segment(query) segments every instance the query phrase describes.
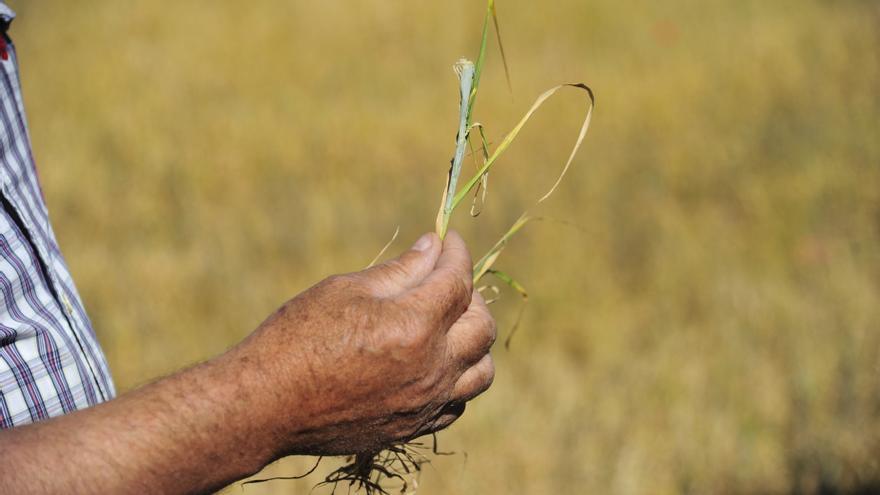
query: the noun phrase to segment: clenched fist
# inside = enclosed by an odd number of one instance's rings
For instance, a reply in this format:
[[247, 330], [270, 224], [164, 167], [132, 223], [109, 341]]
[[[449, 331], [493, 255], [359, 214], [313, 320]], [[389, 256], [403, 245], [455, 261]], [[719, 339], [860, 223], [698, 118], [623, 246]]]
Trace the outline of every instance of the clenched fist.
[[264, 377], [254, 406], [264, 409], [259, 418], [277, 441], [277, 454], [349, 454], [367, 452], [447, 427], [463, 412], [465, 403], [487, 389], [493, 381], [494, 370], [489, 351], [496, 338], [495, 324], [482, 297], [473, 289], [471, 258], [459, 234], [451, 231], [443, 242], [434, 234], [426, 234], [410, 249], [397, 258], [364, 271], [330, 277], [285, 303], [229, 356], [256, 365]]

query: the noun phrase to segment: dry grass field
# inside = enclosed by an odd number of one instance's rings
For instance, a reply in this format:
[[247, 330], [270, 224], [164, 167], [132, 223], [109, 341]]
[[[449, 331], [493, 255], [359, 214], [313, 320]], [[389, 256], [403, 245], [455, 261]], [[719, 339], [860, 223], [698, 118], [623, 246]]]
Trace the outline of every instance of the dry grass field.
[[[494, 389], [471, 404], [465, 417], [440, 437], [442, 448], [464, 453], [439, 459], [422, 475], [419, 494], [707, 494], [869, 493], [880, 486], [880, 4], [869, 0], [499, 1], [499, 13], [514, 85], [508, 92], [497, 52], [492, 50], [475, 115], [496, 142], [542, 90], [561, 81], [587, 81], [599, 97], [592, 129], [567, 181], [545, 207], [545, 215], [578, 223], [582, 230], [536, 222], [506, 251], [499, 267], [510, 271], [532, 291], [521, 331], [509, 351], [497, 349], [498, 373]], [[10, 32], [18, 48], [35, 152], [56, 230], [122, 391], [223, 351], [245, 335], [282, 302], [328, 274], [364, 267], [400, 224], [399, 249], [431, 228], [455, 138], [458, 98], [453, 61], [476, 52], [484, 2], [290, 1], [9, 0], [19, 15]], [[460, 214], [453, 223], [480, 253], [551, 183], [576, 134], [584, 103], [568, 93], [552, 101], [533, 120], [494, 172], [486, 213], [474, 221]], [[247, 486], [244, 494], [308, 493], [318, 476], [306, 480]], [[291, 459], [270, 466], [262, 475], [293, 475], [308, 469], [313, 459]], [[511, 294], [494, 309], [503, 331], [511, 325], [517, 298]]]

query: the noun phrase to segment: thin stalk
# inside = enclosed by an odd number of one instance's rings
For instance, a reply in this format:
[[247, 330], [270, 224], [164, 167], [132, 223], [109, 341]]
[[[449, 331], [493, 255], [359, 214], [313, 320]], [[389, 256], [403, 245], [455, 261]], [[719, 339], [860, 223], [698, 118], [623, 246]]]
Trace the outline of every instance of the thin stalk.
[[454, 67], [459, 77], [460, 85], [460, 121], [456, 141], [456, 148], [448, 176], [446, 188], [443, 195], [440, 210], [438, 214], [436, 229], [439, 236], [444, 238], [448, 229], [449, 220], [454, 207], [453, 201], [456, 195], [456, 189], [468, 143], [468, 128], [470, 104], [469, 103], [474, 81], [475, 67], [472, 61], [461, 59]]
[[[482, 29], [480, 47], [476, 63], [476, 68], [471, 96], [469, 112], [469, 118], [473, 113], [473, 107], [475, 103], [486, 55], [489, 33], [490, 19], [494, 26], [497, 40], [506, 78], [508, 89], [512, 91], [509, 69], [501, 37], [495, 4], [494, 0], [488, 0], [486, 12]], [[472, 123], [469, 119], [468, 124]]]

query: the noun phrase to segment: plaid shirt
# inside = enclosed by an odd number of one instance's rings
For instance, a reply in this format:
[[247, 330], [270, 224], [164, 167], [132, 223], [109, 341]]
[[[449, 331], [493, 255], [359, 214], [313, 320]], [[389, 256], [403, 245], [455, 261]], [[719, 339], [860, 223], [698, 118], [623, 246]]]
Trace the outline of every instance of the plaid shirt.
[[52, 231], [32, 155], [21, 94], [16, 52], [6, 32], [15, 15], [4, 3], [0, 2], [0, 148], [0, 320], [0, 428], [22, 425], [85, 408], [110, 399], [115, 393], [108, 367]]

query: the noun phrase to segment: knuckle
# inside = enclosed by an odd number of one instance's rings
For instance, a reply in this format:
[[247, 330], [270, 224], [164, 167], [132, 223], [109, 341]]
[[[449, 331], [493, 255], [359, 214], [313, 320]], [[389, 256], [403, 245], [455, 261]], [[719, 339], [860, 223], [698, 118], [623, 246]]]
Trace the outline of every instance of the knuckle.
[[410, 327], [402, 329], [397, 332], [396, 344], [398, 348], [408, 351], [418, 351], [424, 346], [427, 340], [424, 332], [419, 330], [420, 329]]
[[466, 345], [470, 355], [477, 357], [481, 357], [491, 349], [497, 338], [497, 326], [496, 322], [492, 316], [486, 312], [471, 308], [463, 319], [459, 320], [463, 326], [463, 344]]
[[393, 277], [405, 276], [408, 274], [408, 270], [405, 264], [399, 259], [393, 259], [386, 262], [382, 265], [383, 269], [382, 271], [387, 275]]
[[425, 325], [421, 324], [410, 316], [398, 316], [392, 325], [387, 342], [395, 351], [405, 351], [409, 353], [423, 349], [428, 342], [428, 337], [429, 333], [425, 330]]
[[473, 283], [472, 270], [472, 266], [469, 260], [463, 271], [460, 277], [459, 277], [462, 283], [463, 291], [466, 295], [469, 302], [472, 297], [474, 290]]
[[383, 350], [388, 351], [394, 356], [403, 351], [408, 350], [415, 345], [409, 332], [399, 329], [395, 329], [395, 330], [387, 332], [382, 341]]
[[469, 277], [462, 277], [455, 275], [450, 275], [447, 283], [448, 289], [448, 294], [447, 294], [450, 312], [454, 313], [456, 317], [460, 316], [466, 311], [470, 304], [472, 292], [472, 287]]
[[483, 320], [484, 328], [486, 329], [487, 341], [487, 348], [491, 348], [494, 344], [497, 338], [497, 323], [491, 315], [487, 315]]

